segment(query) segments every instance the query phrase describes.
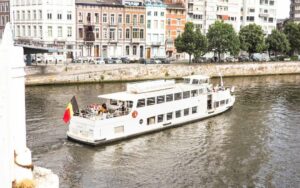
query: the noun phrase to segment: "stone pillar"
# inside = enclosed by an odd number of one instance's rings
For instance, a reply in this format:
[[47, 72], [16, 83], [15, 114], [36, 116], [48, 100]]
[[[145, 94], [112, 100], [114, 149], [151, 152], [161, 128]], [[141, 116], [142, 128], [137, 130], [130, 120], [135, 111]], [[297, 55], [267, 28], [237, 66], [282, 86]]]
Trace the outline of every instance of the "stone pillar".
[[25, 179], [32, 179], [32, 170], [29, 168], [32, 167], [31, 152], [26, 145], [26, 128], [25, 105], [25, 73], [24, 68], [25, 64], [24, 62], [23, 47], [15, 47], [13, 41], [12, 32], [9, 24], [7, 24], [5, 30], [1, 46], [1, 62], [7, 65], [8, 69], [7, 74], [8, 72], [8, 86], [6, 91], [8, 95], [7, 99], [8, 119], [8, 123], [2, 126], [7, 126], [10, 133], [6, 136], [11, 138], [13, 143], [13, 153], [14, 169], [13, 167], [14, 175], [14, 179], [18, 182]]

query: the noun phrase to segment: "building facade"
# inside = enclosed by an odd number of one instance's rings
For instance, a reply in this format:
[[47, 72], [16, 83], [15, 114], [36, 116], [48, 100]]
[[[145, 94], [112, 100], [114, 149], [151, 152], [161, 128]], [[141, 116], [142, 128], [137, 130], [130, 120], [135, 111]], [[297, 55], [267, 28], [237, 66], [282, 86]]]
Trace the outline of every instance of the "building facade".
[[177, 53], [176, 51], [175, 44], [175, 40], [180, 34], [184, 32], [184, 28], [186, 23], [186, 13], [185, 4], [182, 2], [178, 0], [168, 0], [164, 2], [167, 6], [166, 11], [166, 56], [178, 59], [180, 59], [184, 58], [184, 54], [182, 53]]
[[37, 0], [11, 0], [11, 15], [14, 32], [15, 42], [21, 44], [52, 48], [56, 48], [60, 49], [60, 54], [62, 58], [72, 58], [75, 50], [75, 0], [53, 0], [49, 1]]
[[8, 23], [10, 20], [10, 7], [9, 2], [10, 4], [9, 0], [0, 0], [0, 39], [1, 41], [2, 37], [6, 23]]
[[290, 11], [290, 19], [296, 22], [300, 22], [300, 0], [291, 0]]
[[146, 30], [145, 25], [145, 8], [141, 2], [128, 2], [115, 0], [113, 1], [106, 0], [102, 1], [90, 0], [78, 0], [76, 4], [77, 24], [76, 22], [77, 32], [77, 48], [79, 49], [77, 55], [79, 57], [101, 57], [105, 58], [122, 57], [127, 57], [133, 60], [144, 57], [145, 51]]
[[236, 31], [238, 32], [242, 26], [244, 26], [253, 23], [260, 25], [267, 34], [271, 33], [272, 30], [276, 28], [276, 12], [277, 0], [188, 0], [187, 5], [188, 14], [187, 19], [192, 22], [198, 27], [205, 33], [207, 32], [211, 24], [218, 20], [223, 21], [226, 23], [232, 24]]
[[166, 5], [164, 4], [159, 0], [153, 1], [155, 0], [151, 1], [145, 1], [147, 26], [146, 33], [146, 56], [147, 60], [149, 58], [164, 57], [166, 56], [165, 41], [165, 34], [166, 12]]

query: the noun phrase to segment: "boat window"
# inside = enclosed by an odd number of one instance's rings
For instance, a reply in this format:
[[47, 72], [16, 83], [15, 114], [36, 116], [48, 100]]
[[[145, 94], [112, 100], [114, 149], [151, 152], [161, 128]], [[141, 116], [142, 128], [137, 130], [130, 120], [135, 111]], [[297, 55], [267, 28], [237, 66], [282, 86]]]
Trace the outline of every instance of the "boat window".
[[189, 78], [185, 78], [187, 79], [184, 79], [184, 83], [189, 84], [190, 83], [190, 79]]
[[147, 106], [154, 105], [155, 103], [155, 97], [150, 97], [152, 98], [147, 98]]
[[111, 99], [110, 100], [110, 105], [118, 105], [117, 100]]
[[160, 104], [165, 102], [165, 96], [158, 96], [157, 99], [157, 104]]
[[171, 113], [167, 113], [167, 120], [171, 120], [173, 117], [173, 112], [169, 112]]
[[191, 92], [191, 96], [194, 97], [198, 96], [198, 90], [192, 90]]
[[182, 93], [175, 93], [174, 100], [178, 100], [182, 99]]
[[181, 110], [176, 111], [176, 115], [175, 113], [176, 118], [182, 117], [181, 116]]
[[158, 123], [163, 122], [164, 118], [164, 115], [162, 114], [160, 115], [158, 115], [157, 120]]
[[198, 113], [197, 112], [197, 106], [193, 107], [192, 108], [192, 114]]
[[226, 101], [226, 104], [230, 103], [229, 102], [228, 98]]
[[155, 117], [151, 117], [147, 118], [147, 125], [150, 125], [155, 124]]
[[199, 89], [199, 94], [202, 94], [203, 93], [203, 89]]
[[225, 100], [221, 100], [220, 102], [220, 106], [224, 105], [225, 104]]
[[208, 79], [203, 79], [199, 81], [199, 84], [208, 83]]
[[218, 101], [214, 103], [215, 108], [218, 108], [219, 106], [219, 101]]
[[140, 107], [144, 107], [145, 105], [145, 99], [139, 99], [137, 105], [138, 109]]
[[192, 84], [194, 84], [198, 85], [199, 84], [199, 80], [197, 79], [193, 79]]
[[190, 97], [190, 91], [187, 91], [183, 92], [183, 98], [185, 99]]
[[127, 106], [128, 108], [132, 108], [133, 106], [133, 102], [131, 101], [127, 101]]
[[184, 116], [190, 115], [189, 114], [189, 108], [185, 108], [187, 109], [184, 109]]
[[170, 94], [166, 95], [166, 102], [174, 101], [173, 100], [173, 94]]
[[124, 126], [117, 126], [119, 127], [114, 127], [114, 133], [117, 134], [124, 133]]

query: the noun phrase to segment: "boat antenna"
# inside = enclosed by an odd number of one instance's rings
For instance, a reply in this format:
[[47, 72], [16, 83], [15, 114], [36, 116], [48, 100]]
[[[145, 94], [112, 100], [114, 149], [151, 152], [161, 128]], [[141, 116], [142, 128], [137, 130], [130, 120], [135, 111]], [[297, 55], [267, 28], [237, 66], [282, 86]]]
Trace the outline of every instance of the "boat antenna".
[[222, 88], [224, 84], [223, 82], [223, 78], [220, 72], [219, 73], [219, 69], [217, 69], [218, 73], [220, 77], [220, 84]]

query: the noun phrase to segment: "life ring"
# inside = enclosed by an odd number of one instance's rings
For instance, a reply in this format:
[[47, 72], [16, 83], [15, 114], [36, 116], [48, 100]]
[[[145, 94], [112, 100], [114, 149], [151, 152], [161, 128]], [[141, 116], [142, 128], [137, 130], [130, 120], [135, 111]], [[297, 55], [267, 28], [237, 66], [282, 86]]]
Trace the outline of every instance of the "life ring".
[[133, 111], [132, 113], [132, 117], [135, 118], [137, 117], [138, 113], [137, 111]]

